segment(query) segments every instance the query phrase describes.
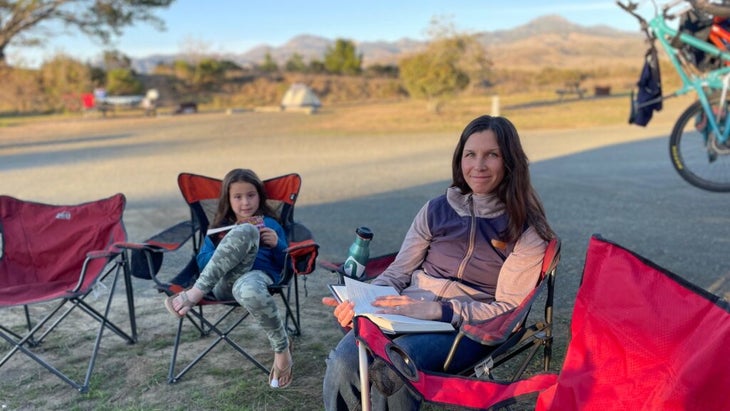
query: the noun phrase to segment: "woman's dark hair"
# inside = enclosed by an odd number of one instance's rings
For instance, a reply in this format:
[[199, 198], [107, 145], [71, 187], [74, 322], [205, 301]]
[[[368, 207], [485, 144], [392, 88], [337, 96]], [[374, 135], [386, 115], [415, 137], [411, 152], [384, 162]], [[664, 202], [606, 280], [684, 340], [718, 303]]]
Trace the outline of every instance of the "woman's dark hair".
[[220, 227], [236, 223], [237, 218], [230, 205], [230, 187], [233, 183], [240, 182], [246, 182], [251, 184], [255, 187], [259, 197], [259, 206], [254, 215], [265, 215], [277, 219], [276, 215], [267, 203], [267, 197], [263, 181], [259, 178], [255, 172], [249, 169], [239, 169], [230, 170], [223, 179], [220, 196], [216, 213], [213, 223], [211, 227]]
[[464, 146], [471, 135], [490, 129], [495, 135], [503, 158], [505, 170], [504, 177], [496, 189], [497, 196], [506, 206], [506, 211], [509, 219], [508, 226], [502, 234], [504, 240], [510, 242], [516, 241], [528, 225], [533, 226], [542, 239], [549, 240], [554, 237], [554, 233], [548, 224], [542, 204], [536, 192], [531, 184], [528, 159], [522, 147], [518, 133], [513, 124], [507, 118], [484, 115], [471, 121], [464, 129], [454, 152], [452, 163], [452, 186], [460, 189], [462, 193], [467, 194], [472, 192], [463, 174], [462, 165]]

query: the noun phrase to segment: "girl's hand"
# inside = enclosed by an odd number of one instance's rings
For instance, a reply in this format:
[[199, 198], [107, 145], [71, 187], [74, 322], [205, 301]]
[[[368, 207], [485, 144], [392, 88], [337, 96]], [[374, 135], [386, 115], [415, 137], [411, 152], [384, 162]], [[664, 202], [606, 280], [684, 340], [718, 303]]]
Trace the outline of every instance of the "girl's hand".
[[340, 303], [334, 298], [330, 297], [322, 297], [322, 303], [328, 306], [335, 307], [333, 315], [337, 318], [338, 323], [343, 327], [349, 327], [352, 325], [352, 321], [354, 317], [354, 303], [347, 301]]
[[278, 236], [275, 230], [268, 227], [261, 227], [260, 230], [260, 242], [267, 247], [272, 248], [276, 246], [278, 242]]
[[441, 318], [442, 309], [440, 302], [415, 300], [407, 296], [398, 295], [400, 296], [388, 296], [378, 297], [371, 305], [383, 308], [377, 312], [383, 314], [395, 314], [407, 316], [413, 318], [429, 320], [437, 320]]

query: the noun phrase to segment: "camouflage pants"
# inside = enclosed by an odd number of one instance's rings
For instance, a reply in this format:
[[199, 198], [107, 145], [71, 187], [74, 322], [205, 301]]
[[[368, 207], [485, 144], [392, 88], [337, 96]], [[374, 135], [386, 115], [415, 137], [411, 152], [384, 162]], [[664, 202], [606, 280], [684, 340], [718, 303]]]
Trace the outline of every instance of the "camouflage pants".
[[288, 346], [288, 335], [278, 312], [277, 306], [267, 287], [273, 284], [272, 278], [263, 271], [251, 269], [255, 260], [259, 247], [259, 241], [260, 237], [258, 228], [250, 224], [242, 224], [229, 231], [219, 244], [209, 262], [204, 268], [194, 286], [206, 293], [212, 291], [217, 299], [234, 299], [250, 313], [266, 333], [273, 350], [277, 352], [284, 352]]

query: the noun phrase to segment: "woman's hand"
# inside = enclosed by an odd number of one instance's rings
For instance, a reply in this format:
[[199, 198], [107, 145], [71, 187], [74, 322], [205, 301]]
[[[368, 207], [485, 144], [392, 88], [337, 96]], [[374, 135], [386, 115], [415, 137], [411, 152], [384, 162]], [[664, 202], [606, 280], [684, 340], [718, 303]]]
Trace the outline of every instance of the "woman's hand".
[[371, 305], [382, 308], [377, 313], [384, 314], [395, 314], [404, 315], [413, 318], [429, 320], [440, 320], [442, 313], [440, 302], [416, 300], [406, 296], [398, 295], [400, 296], [388, 296], [378, 297]]
[[349, 327], [352, 325], [352, 321], [354, 317], [354, 303], [347, 301], [340, 303], [334, 298], [330, 297], [322, 297], [322, 303], [328, 306], [335, 307], [333, 315], [337, 318], [338, 323], [343, 327]]
[[278, 241], [278, 236], [275, 230], [268, 227], [261, 227], [260, 230], [260, 242], [267, 247], [272, 248], [276, 246]]

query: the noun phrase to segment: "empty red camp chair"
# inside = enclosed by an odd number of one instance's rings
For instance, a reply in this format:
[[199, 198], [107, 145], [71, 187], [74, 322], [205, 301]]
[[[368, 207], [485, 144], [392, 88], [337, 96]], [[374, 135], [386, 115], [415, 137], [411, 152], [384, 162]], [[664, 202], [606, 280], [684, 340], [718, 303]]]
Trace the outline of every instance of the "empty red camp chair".
[[[536, 411], [590, 411], [657, 410], [684, 411], [727, 410], [729, 402], [726, 390], [730, 385], [730, 303], [702, 289], [631, 251], [595, 235], [589, 242], [582, 282], [578, 292], [571, 322], [571, 338], [560, 374], [541, 373], [513, 382], [502, 382], [414, 370], [400, 365], [394, 367], [410, 388], [428, 402], [452, 405], [473, 409], [493, 409], [527, 399], [533, 401], [538, 393]], [[358, 317], [356, 327], [360, 342], [366, 345], [374, 355], [385, 358], [392, 349], [375, 326], [366, 319]]]
[[[210, 223], [213, 219], [219, 198], [222, 183], [220, 179], [182, 172], [178, 177], [178, 184], [182, 194], [191, 211], [191, 220], [182, 222], [150, 238], [132, 255], [133, 275], [154, 280], [157, 288], [168, 295], [173, 295], [191, 286], [199, 274], [195, 258], [202, 244]], [[301, 184], [301, 177], [296, 173], [263, 180], [269, 203], [279, 215], [279, 220], [289, 239], [287, 263], [280, 282], [269, 287], [269, 292], [281, 297], [285, 310], [285, 323], [291, 335], [299, 335], [301, 331], [298, 276], [312, 273], [315, 267], [319, 246], [313, 239], [311, 232], [302, 224], [294, 221], [293, 212]], [[185, 318], [179, 320], [167, 382], [175, 383], [204, 357], [219, 342], [224, 341], [268, 375], [269, 370], [251, 355], [238, 343], [228, 336], [249, 314], [245, 309], [235, 321], [229, 321], [224, 330], [221, 324], [240, 307], [235, 300], [224, 301], [205, 298], [186, 316], [204, 336], [213, 333], [217, 336], [202, 352], [178, 373], [176, 373], [182, 328]], [[165, 281], [158, 276], [163, 256], [166, 252], [177, 250], [192, 238], [193, 252], [188, 264], [171, 280]], [[206, 316], [202, 309], [207, 306], [222, 306], [228, 309], [215, 319], [210, 318], [210, 312]], [[294, 287], [293, 293], [294, 307], [291, 300], [292, 282]]]
[[[62, 206], [23, 201], [9, 196], [0, 196], [0, 308], [4, 309], [0, 321], [0, 336], [12, 346], [0, 362], [0, 367], [19, 351], [26, 355], [81, 392], [87, 391], [104, 330], [108, 328], [129, 343], [136, 342], [136, 329], [131, 282], [125, 253], [116, 246], [127, 240], [122, 218], [125, 205], [125, 197], [120, 193], [109, 198], [83, 204]], [[83, 382], [78, 382], [34, 351], [54, 329], [63, 328], [63, 320], [72, 321], [78, 320], [72, 311], [88, 315], [99, 323], [93, 348], [85, 347], [82, 337], [69, 341], [76, 350], [88, 350], [89, 361]], [[109, 320], [110, 309], [120, 275], [125, 281], [131, 336]], [[86, 297], [108, 277], [111, 284], [104, 292], [104, 304], [100, 310], [88, 303]], [[40, 318], [33, 318], [28, 306], [38, 304], [45, 314]], [[21, 307], [25, 310], [23, 316], [11, 314], [11, 307]], [[28, 330], [21, 336], [17, 331], [21, 326], [17, 322], [24, 323]], [[72, 337], [80, 337], [75, 330]]]
[[581, 286], [578, 291], [571, 323], [571, 339], [557, 383], [540, 396], [537, 410], [629, 410], [698, 411], [727, 410], [730, 406], [727, 390], [730, 385], [730, 306], [727, 301], [691, 283], [645, 258], [616, 244], [594, 236], [589, 243]]

